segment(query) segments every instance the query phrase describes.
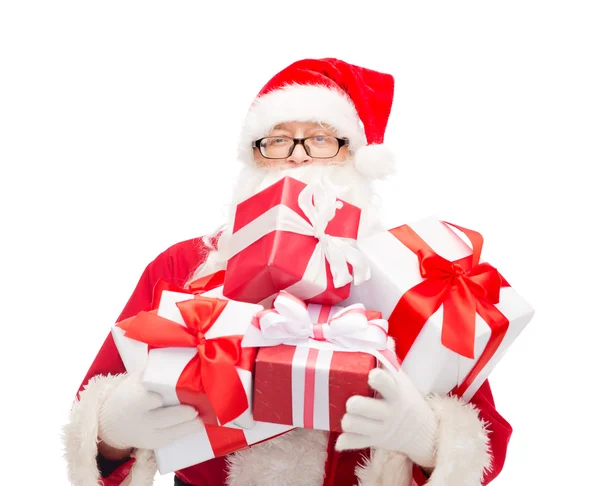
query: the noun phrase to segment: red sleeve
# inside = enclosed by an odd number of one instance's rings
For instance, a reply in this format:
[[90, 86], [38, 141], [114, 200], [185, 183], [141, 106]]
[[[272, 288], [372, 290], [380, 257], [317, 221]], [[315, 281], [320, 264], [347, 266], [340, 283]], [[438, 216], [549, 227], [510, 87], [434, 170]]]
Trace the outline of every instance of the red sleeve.
[[[179, 243], [171, 247], [161, 254], [147, 266], [130, 298], [117, 321], [130, 317], [150, 307], [155, 284], [160, 279], [178, 286], [183, 286], [196, 268], [202, 263], [208, 252], [200, 237]], [[125, 373], [125, 369], [116, 347], [110, 331], [82, 382], [77, 395], [93, 376], [100, 375]], [[126, 462], [121, 464], [106, 477], [102, 478], [99, 484], [106, 486], [116, 486], [121, 484], [129, 474], [136, 459], [132, 458]]]
[[99, 484], [102, 486], [120, 486], [126, 479], [129, 475], [132, 468], [135, 462], [135, 458], [130, 458], [128, 461], [118, 466], [109, 476], [101, 478]]
[[[494, 400], [488, 380], [486, 380], [470, 401], [476, 406], [479, 411], [479, 417], [488, 424], [488, 430], [490, 442], [490, 449], [492, 456], [492, 466], [488, 473], [484, 475], [483, 485], [487, 485], [498, 476], [504, 465], [508, 445], [512, 432], [512, 426], [496, 411]], [[415, 465], [413, 469], [413, 478], [418, 486], [422, 486], [427, 483], [427, 478], [419, 467]]]
[[488, 424], [490, 443], [490, 448], [492, 455], [492, 467], [484, 477], [484, 485], [489, 484], [501, 471], [504, 465], [509, 441], [512, 434], [512, 427], [496, 410], [492, 392], [487, 379], [470, 401], [480, 410], [479, 417]]
[[[203, 260], [207, 252], [200, 238], [197, 238], [178, 243], [162, 253], [146, 267], [134, 291], [117, 321], [130, 317], [150, 307], [154, 285], [161, 278], [168, 282], [179, 286], [183, 286], [193, 271]], [[78, 394], [93, 376], [100, 375], [124, 373], [125, 369], [110, 332], [84, 378], [79, 389]]]

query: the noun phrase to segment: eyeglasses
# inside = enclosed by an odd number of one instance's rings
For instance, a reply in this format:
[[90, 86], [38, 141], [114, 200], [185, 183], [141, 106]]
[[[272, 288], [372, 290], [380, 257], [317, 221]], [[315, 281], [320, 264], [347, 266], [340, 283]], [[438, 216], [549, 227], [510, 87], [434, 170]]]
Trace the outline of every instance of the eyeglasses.
[[336, 157], [342, 147], [348, 144], [348, 139], [329, 136], [316, 136], [304, 138], [293, 138], [282, 136], [275, 136], [262, 138], [253, 142], [251, 147], [258, 148], [263, 157], [269, 159], [284, 159], [290, 157], [298, 144], [302, 145], [308, 156], [312, 158], [324, 159]]

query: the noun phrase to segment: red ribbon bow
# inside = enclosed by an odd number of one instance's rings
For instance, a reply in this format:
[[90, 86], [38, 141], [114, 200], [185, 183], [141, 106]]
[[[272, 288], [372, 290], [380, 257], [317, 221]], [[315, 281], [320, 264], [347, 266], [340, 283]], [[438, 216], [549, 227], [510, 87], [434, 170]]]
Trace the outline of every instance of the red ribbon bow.
[[182, 293], [187, 293], [193, 295], [198, 295], [223, 285], [225, 276], [225, 271], [224, 270], [196, 279], [189, 284], [189, 289], [185, 289], [173, 284], [167, 282], [161, 278], [156, 283], [153, 290], [153, 294], [152, 303], [150, 309], [157, 309], [159, 305], [161, 296], [163, 291], [170, 291]]
[[481, 263], [474, 266], [471, 270], [467, 271], [459, 264], [451, 262], [436, 254], [427, 250], [420, 250], [418, 253], [422, 277], [428, 279], [413, 289], [415, 293], [420, 293], [425, 299], [429, 298], [429, 303], [435, 307], [432, 313], [443, 304], [442, 344], [457, 353], [468, 358], [474, 359], [475, 326], [477, 303], [481, 302], [498, 303], [502, 280], [497, 270], [487, 263]]
[[494, 267], [487, 263], [479, 263], [483, 242], [482, 236], [477, 232], [446, 223], [462, 231], [471, 241], [473, 248], [473, 257], [454, 262], [448, 261], [434, 252], [421, 237], [416, 234], [409, 226], [405, 225], [389, 231], [418, 256], [421, 275], [425, 280], [409, 290], [402, 296], [388, 320], [390, 335], [397, 337], [397, 353], [400, 358], [404, 359], [428, 319], [443, 305], [442, 344], [459, 355], [474, 359], [475, 349], [476, 314], [480, 315], [491, 328], [492, 334], [482, 355], [465, 381], [454, 393], [463, 394], [498, 348], [509, 326], [508, 319], [494, 306], [499, 302], [500, 288], [509, 285]]
[[143, 312], [118, 324], [125, 332], [126, 337], [146, 343], [153, 348], [176, 347], [193, 347], [197, 349], [197, 353], [190, 361], [182, 373], [177, 383], [177, 392], [180, 402], [195, 406], [206, 422], [211, 422], [210, 416], [215, 416], [221, 424], [230, 422], [248, 409], [248, 398], [236, 370], [236, 365], [249, 369], [249, 363], [241, 363], [248, 360], [249, 356], [242, 352], [241, 344], [242, 336], [229, 336], [207, 339], [205, 334], [212, 327], [227, 304], [226, 300], [195, 296], [195, 298], [176, 303], [187, 327], [160, 316], [155, 311]]

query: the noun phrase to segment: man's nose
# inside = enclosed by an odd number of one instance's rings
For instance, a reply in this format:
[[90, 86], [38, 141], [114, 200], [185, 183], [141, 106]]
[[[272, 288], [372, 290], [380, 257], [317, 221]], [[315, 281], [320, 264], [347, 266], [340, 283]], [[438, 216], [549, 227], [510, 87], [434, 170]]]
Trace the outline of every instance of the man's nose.
[[312, 158], [308, 155], [303, 145], [298, 143], [295, 147], [292, 153], [288, 158], [287, 161], [291, 163], [299, 165], [311, 162]]

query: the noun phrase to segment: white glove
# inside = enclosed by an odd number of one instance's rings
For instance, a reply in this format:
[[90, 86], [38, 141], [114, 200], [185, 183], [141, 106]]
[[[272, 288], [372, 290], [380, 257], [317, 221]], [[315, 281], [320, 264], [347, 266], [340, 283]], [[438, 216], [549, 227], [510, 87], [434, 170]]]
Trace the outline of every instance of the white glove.
[[382, 398], [373, 398], [354, 396], [347, 401], [345, 414], [341, 423], [343, 431], [336, 443], [336, 450], [360, 449], [374, 447], [404, 453], [414, 462], [423, 467], [434, 467], [438, 424], [433, 412], [425, 400], [414, 386], [409, 377], [401, 370], [396, 374], [377, 368], [370, 372], [368, 382], [371, 387], [380, 394]]
[[179, 405], [163, 407], [163, 400], [158, 394], [147, 391], [141, 383], [140, 374], [133, 374], [126, 377], [109, 395], [101, 407], [99, 414], [99, 438], [109, 446], [120, 449], [127, 449], [131, 447], [141, 449], [154, 449], [166, 446], [172, 442], [189, 434], [203, 430], [204, 426], [195, 408], [187, 405]]

